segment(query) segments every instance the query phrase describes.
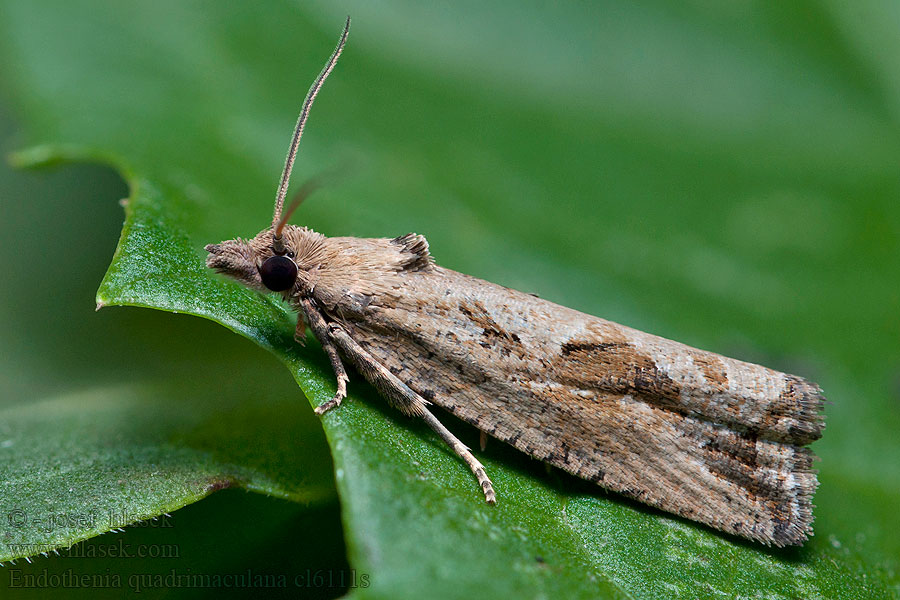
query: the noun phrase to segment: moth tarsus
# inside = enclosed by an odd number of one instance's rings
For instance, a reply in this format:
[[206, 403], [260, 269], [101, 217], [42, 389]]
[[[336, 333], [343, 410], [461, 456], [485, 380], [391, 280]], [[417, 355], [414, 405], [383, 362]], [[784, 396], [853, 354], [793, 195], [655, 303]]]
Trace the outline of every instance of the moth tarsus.
[[[320, 314], [310, 298], [302, 298], [304, 312], [316, 337], [320, 341], [322, 346], [329, 358], [334, 372], [337, 384], [337, 389], [335, 394], [331, 399], [315, 408], [315, 413], [321, 415], [329, 410], [338, 407], [347, 394], [346, 388], [348, 377], [336, 347], [332, 342], [328, 324]], [[298, 332], [304, 324], [303, 315], [298, 315], [297, 328]]]
[[420, 418], [463, 459], [475, 476], [482, 488], [486, 501], [492, 504], [496, 502], [495, 492], [482, 464], [478, 461], [466, 446], [439, 422], [427, 408], [428, 402], [373, 357], [348, 334], [340, 324], [332, 323], [328, 326], [311, 299], [306, 298], [301, 301], [314, 333], [321, 336], [322, 344], [332, 359], [332, 363], [338, 382], [338, 392], [333, 399], [316, 408], [316, 413], [321, 414], [337, 406], [345, 395], [346, 376], [335, 346], [341, 350], [372, 384], [382, 392], [392, 404], [407, 415]]
[[336, 49], [304, 99], [277, 192], [272, 224], [249, 240], [236, 239], [208, 245], [207, 265], [260, 292], [278, 292], [299, 313], [295, 338], [302, 341], [307, 323], [329, 358], [338, 384], [334, 396], [315, 408], [318, 415], [338, 408], [346, 395], [347, 377], [343, 361], [349, 362], [388, 402], [406, 415], [422, 419], [464, 461], [479, 482], [488, 503], [497, 499], [483, 465], [428, 409], [434, 404], [480, 429], [482, 449], [488, 434], [535, 458], [634, 499], [738, 536], [777, 546], [802, 544], [812, 532], [812, 496], [818, 484], [808, 444], [822, 436], [824, 398], [817, 386], [801, 378], [687, 346], [576, 311], [435, 265], [424, 237], [413, 233], [389, 239], [328, 238], [308, 228], [286, 224], [296, 204], [282, 213], [293, 161], [312, 103], [343, 50], [350, 24], [349, 17]]

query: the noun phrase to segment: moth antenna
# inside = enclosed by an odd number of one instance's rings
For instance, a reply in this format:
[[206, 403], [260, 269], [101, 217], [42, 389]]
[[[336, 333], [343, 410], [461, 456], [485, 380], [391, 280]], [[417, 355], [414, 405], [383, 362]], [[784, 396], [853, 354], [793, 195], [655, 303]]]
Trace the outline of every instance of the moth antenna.
[[284, 250], [283, 245], [280, 243], [284, 226], [285, 226], [295, 211], [306, 198], [323, 184], [324, 175], [320, 175], [305, 182], [296, 195], [286, 211], [275, 226], [273, 238], [276, 252], [277, 254]]
[[273, 229], [277, 227], [275, 241], [276, 246], [280, 246], [280, 235], [284, 225], [282, 217], [282, 211], [292, 168], [296, 155], [299, 143], [311, 106], [324, 82], [333, 69], [344, 47], [349, 32], [350, 22], [349, 15], [338, 43], [325, 66], [311, 86], [305, 98], [294, 130], [291, 144], [286, 159], [276, 199], [272, 224]]

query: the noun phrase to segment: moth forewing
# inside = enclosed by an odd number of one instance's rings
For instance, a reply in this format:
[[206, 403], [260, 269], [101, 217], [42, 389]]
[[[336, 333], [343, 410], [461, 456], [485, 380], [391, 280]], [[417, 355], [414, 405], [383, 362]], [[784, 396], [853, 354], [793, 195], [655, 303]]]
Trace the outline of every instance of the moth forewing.
[[426, 269], [383, 272], [381, 291], [370, 292], [363, 307], [357, 302], [338, 303], [333, 317], [381, 363], [422, 396], [482, 430], [532, 456], [641, 501], [728, 532], [778, 546], [801, 543], [811, 531], [812, 495], [817, 485], [811, 451], [800, 446], [820, 436], [823, 424], [819, 411], [824, 401], [817, 387], [799, 378], [690, 347], [578, 312], [541, 299], [436, 266]]
[[432, 403], [529, 455], [632, 498], [735, 535], [778, 546], [802, 543], [812, 531], [812, 496], [818, 484], [811, 451], [804, 446], [821, 436], [823, 398], [818, 387], [803, 379], [657, 337], [435, 265], [423, 236], [411, 234], [392, 239], [328, 238], [309, 229], [285, 224], [296, 203], [282, 216], [282, 207], [296, 150], [311, 103], [340, 54], [349, 29], [349, 18], [340, 42], [303, 103], [279, 187], [272, 225], [248, 241], [237, 239], [207, 246], [207, 265], [257, 290], [279, 292], [298, 312], [297, 332], [302, 335], [305, 319], [330, 358], [337, 381], [336, 394], [317, 408], [317, 414], [337, 407], [345, 396], [347, 379], [342, 360], [351, 363], [390, 403], [408, 415], [422, 419], [462, 458], [479, 481], [487, 502], [495, 501], [494, 489], [481, 463], [427, 408]]

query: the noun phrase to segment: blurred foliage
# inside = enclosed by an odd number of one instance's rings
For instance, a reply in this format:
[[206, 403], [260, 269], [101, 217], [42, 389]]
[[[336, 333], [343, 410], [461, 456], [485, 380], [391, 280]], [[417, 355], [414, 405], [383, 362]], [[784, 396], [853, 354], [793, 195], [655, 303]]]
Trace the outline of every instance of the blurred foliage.
[[[130, 187], [124, 230], [97, 299], [104, 303], [146, 306], [210, 317], [255, 340], [284, 361], [314, 405], [331, 395], [334, 383], [315, 343], [295, 348], [284, 308], [210, 274], [202, 267], [202, 245], [265, 227], [289, 134], [306, 88], [333, 45], [346, 12], [355, 18], [348, 49], [314, 109], [298, 159], [295, 180], [341, 164], [344, 177], [304, 205], [297, 219], [329, 235], [392, 236], [411, 231], [426, 233], [440, 264], [680, 341], [810, 377], [822, 384], [830, 400], [826, 436], [814, 446], [822, 458], [815, 537], [802, 549], [770, 551], [628, 502], [493, 444], [483, 453], [501, 498], [496, 509], [486, 509], [466, 469], [424, 428], [390, 412], [361, 379], [351, 380], [352, 400], [324, 419], [327, 447], [315, 420], [272, 361], [205, 322], [138, 311], [92, 310], [91, 297], [115, 242], [117, 198], [125, 194], [105, 171], [64, 171], [54, 187], [33, 176], [3, 173], [0, 223], [8, 282], [1, 290], [0, 433], [2, 508], [74, 513], [120, 507], [131, 515], [180, 507], [219, 487], [237, 485], [312, 504], [293, 512], [274, 502], [253, 504], [254, 529], [225, 522], [196, 534], [222, 541], [177, 562], [108, 563], [68, 558], [40, 560], [25, 571], [107, 568], [122, 574], [173, 569], [228, 572], [260, 565], [259, 554], [279, 555], [271, 572], [299, 572], [314, 564], [346, 571], [328, 469], [331, 447], [350, 566], [373, 578], [358, 596], [485, 595], [638, 597], [728, 595], [880, 597], [898, 591], [900, 476], [900, 343], [900, 242], [897, 14], [888, 4], [830, 2], [511, 4], [325, 3], [285, 4], [26, 2], [2, 2], [0, 65], [4, 93], [20, 126], [4, 146], [22, 166], [89, 160], [118, 168]], [[194, 516], [247, 513], [248, 505], [231, 494], [182, 511]], [[61, 545], [99, 532], [77, 527], [33, 539]], [[478, 433], [449, 418], [448, 426], [473, 446]]]

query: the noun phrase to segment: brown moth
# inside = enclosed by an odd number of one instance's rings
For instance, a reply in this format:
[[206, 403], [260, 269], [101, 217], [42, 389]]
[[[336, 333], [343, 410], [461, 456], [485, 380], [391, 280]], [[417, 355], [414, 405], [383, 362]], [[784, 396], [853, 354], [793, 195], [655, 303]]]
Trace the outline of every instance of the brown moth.
[[634, 499], [731, 534], [778, 546], [802, 544], [812, 532], [812, 496], [818, 486], [812, 451], [805, 446], [822, 436], [824, 399], [818, 386], [801, 378], [697, 349], [572, 310], [545, 300], [440, 267], [432, 260], [426, 238], [412, 233], [391, 239], [328, 238], [310, 229], [286, 224], [298, 201], [282, 214], [290, 173], [311, 104], [342, 51], [349, 31], [349, 17], [338, 45], [306, 96], [293, 136], [278, 191], [272, 224], [250, 240], [235, 239], [207, 246], [207, 266], [261, 292], [278, 292], [298, 313], [296, 339], [303, 340], [307, 322], [330, 359], [338, 383], [335, 396], [315, 409], [318, 415], [341, 405], [348, 380], [343, 364], [347, 360], [400, 412], [423, 419], [465, 461], [482, 487], [487, 502], [495, 503], [495, 492], [482, 464], [427, 408], [432, 403], [531, 456]]

